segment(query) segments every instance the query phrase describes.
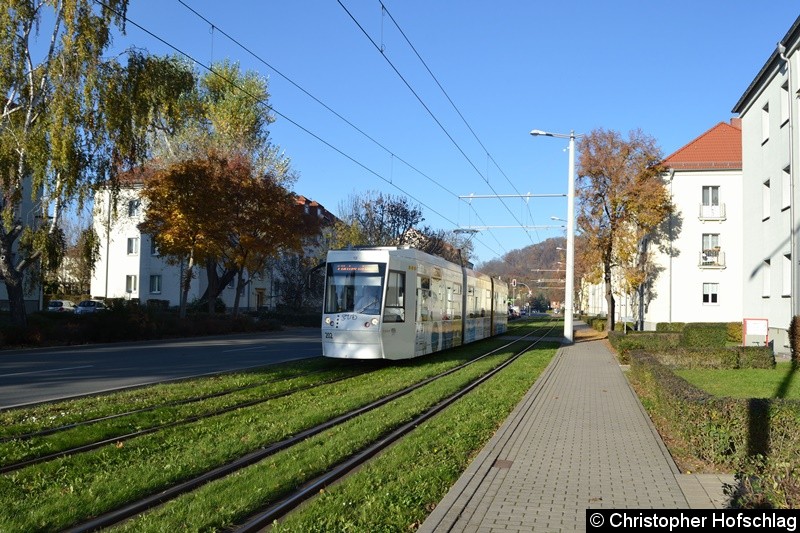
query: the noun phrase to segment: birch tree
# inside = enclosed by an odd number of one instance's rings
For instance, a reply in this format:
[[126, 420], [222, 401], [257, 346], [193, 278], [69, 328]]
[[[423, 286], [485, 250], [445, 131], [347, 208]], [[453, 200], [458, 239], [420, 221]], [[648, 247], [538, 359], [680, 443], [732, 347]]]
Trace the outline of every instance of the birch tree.
[[127, 52], [125, 65], [118, 58], [106, 59], [102, 56], [110, 47], [114, 29], [123, 31], [127, 0], [109, 0], [102, 4], [87, 0], [5, 0], [0, 15], [0, 87], [3, 99], [0, 121], [0, 270], [7, 290], [13, 322], [20, 327], [27, 324], [24, 300], [24, 279], [56, 236], [64, 207], [71, 201], [84, 202], [98, 183], [113, 179], [116, 171], [144, 157], [148, 150], [147, 135], [152, 133], [156, 117], [160, 117], [162, 126], [173, 121], [175, 108], [169, 105], [192, 87], [193, 76], [174, 60], [154, 58], [138, 52]]

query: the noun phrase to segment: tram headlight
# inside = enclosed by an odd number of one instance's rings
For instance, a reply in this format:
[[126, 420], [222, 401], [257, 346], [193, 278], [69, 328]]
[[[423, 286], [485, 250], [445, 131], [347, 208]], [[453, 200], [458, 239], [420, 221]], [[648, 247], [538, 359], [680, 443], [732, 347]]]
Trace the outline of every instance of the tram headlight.
[[373, 318], [371, 321], [372, 325], [377, 326], [378, 324], [378, 320], [377, 318]]
[[329, 325], [333, 322], [332, 321], [330, 317], [326, 317], [325, 320], [324, 320], [327, 325]]

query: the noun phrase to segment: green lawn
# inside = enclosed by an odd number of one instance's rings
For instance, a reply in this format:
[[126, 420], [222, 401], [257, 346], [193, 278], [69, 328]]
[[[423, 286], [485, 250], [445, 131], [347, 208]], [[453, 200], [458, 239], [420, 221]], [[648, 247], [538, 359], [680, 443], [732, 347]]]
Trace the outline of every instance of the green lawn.
[[693, 370], [675, 370], [676, 374], [682, 377], [697, 387], [717, 397], [750, 398], [779, 398], [800, 399], [800, 369], [792, 370], [791, 363], [787, 362], [779, 362], [774, 369], [748, 369], [726, 370], [697, 369]]

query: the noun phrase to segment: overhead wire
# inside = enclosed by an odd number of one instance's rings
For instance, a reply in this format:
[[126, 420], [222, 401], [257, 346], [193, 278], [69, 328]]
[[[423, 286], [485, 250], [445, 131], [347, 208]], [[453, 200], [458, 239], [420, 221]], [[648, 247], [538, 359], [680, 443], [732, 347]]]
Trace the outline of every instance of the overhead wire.
[[[478, 168], [429, 107], [405, 77], [386, 54], [382, 46], [377, 43], [369, 34], [361, 24], [340, 0], [336, 0], [339, 4], [374, 47], [378, 50], [381, 55], [420, 103], [430, 116], [478, 175], [483, 179], [495, 195], [499, 196], [499, 194], [488, 180]], [[525, 226], [502, 199], [501, 202], [505, 208], [521, 228]], [[533, 245], [534, 243], [533, 238], [527, 230], [526, 232]]]
[[[273, 106], [245, 89], [213, 68], [178, 47], [130, 18], [125, 14], [118, 11], [101, 0], [92, 0], [97, 4], [123, 18], [127, 24], [131, 24], [150, 36], [202, 68], [211, 73], [248, 96], [255, 102], [264, 107], [269, 111], [274, 113], [304, 132], [371, 174], [385, 182], [403, 194], [426, 208], [454, 226], [459, 225], [452, 220], [380, 174], [352, 156], [278, 110]], [[498, 253], [487, 246], [492, 253]], [[214, 26], [216, 30], [220, 28]]]
[[[389, 17], [408, 45], [422, 64], [475, 139], [484, 151], [489, 159], [505, 178], [517, 195], [522, 196], [522, 194], [503, 170], [486, 147], [465, 117], [438, 79], [399, 24], [385, 5], [382, 0], [378, 0], [383, 10]], [[527, 201], [528, 212], [531, 217], [531, 222], [534, 223], [533, 214]], [[537, 240], [541, 239], [535, 229]]]
[[[182, 0], [176, 0], [188, 10], [250, 55], [255, 59], [270, 69], [282, 78], [370, 141], [409, 168], [451, 195], [458, 199], [459, 195], [446, 187], [436, 180], [413, 165], [360, 128], [351, 121], [342, 115], [271, 64], [258, 54], [232, 36], [206, 17]], [[505, 253], [507, 252], [497, 237], [492, 234], [493, 238]], [[472, 205], [471, 207], [482, 224], [486, 225]], [[447, 221], [453, 223], [449, 219], [442, 217]], [[393, 184], [391, 179], [387, 182]], [[494, 254], [498, 253], [490, 249]]]

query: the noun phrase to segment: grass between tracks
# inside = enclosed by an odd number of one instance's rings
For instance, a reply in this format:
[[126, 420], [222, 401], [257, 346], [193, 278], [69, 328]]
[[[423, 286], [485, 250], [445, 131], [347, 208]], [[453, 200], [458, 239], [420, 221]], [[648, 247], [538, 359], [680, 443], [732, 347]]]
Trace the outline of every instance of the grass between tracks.
[[[168, 405], [75, 427], [54, 433], [22, 440], [18, 439], [0, 443], [0, 465], [8, 465], [48, 455], [84, 445], [111, 439], [148, 429], [181, 422], [208, 415], [249, 402], [254, 402], [281, 394], [289, 394], [304, 387], [316, 385], [363, 372], [355, 366], [330, 368], [307, 375], [294, 375], [286, 371], [275, 373], [263, 371], [257, 375], [264, 384], [255, 386], [260, 380], [253, 380], [253, 376], [225, 377], [221, 379], [229, 385], [225, 388], [214, 387], [220, 392], [230, 391], [223, 395], [178, 405]], [[198, 397], [192, 394], [194, 387], [182, 384], [180, 397], [173, 392], [169, 397], [181, 399]], [[252, 386], [242, 390], [235, 390], [236, 383]], [[208, 390], [201, 383], [198, 388]], [[154, 396], [150, 395], [149, 402], [153, 402]]]
[[302, 372], [309, 372], [332, 369], [331, 360], [316, 358], [311, 360], [272, 365], [244, 372], [235, 372], [177, 381], [130, 389], [114, 393], [89, 396], [71, 400], [44, 403], [31, 406], [0, 411], [0, 438], [10, 438], [15, 436], [130, 411], [217, 393], [273, 379], [280, 380]]
[[[384, 368], [374, 373], [274, 400], [258, 406], [244, 409], [108, 446], [95, 451], [52, 461], [0, 476], [0, 530], [21, 531], [61, 529], [177, 483], [358, 406], [459, 363], [473, 353], [499, 341], [493, 340], [432, 357]], [[305, 462], [309, 467], [294, 468], [294, 475], [306, 479], [322, 458], [313, 455]], [[411, 415], [393, 406], [375, 415], [380, 423], [402, 412], [402, 421]], [[237, 488], [236, 493], [265, 493], [265, 479], [259, 479], [252, 488]], [[350, 446], [361, 439], [339, 428], [340, 439]], [[439, 385], [426, 390], [436, 398], [448, 385]], [[212, 516], [224, 516], [224, 504], [209, 511]], [[417, 398], [417, 409], [432, 401]], [[461, 372], [445, 381], [464, 379], [465, 373]], [[367, 425], [367, 435], [378, 422], [360, 422]], [[115, 395], [103, 396], [105, 402], [113, 403]], [[312, 442], [326, 442], [334, 433]], [[288, 490], [285, 482], [280, 490]], [[334, 453], [326, 450], [324, 456]]]
[[276, 532], [304, 531], [407, 531], [416, 529], [433, 509], [522, 398], [550, 361], [556, 350], [555, 346], [532, 351], [440, 415], [423, 424], [408, 438], [392, 448], [341, 484], [324, 493], [274, 528]]
[[[553, 345], [530, 352], [498, 375], [418, 429], [346, 480], [323, 492], [313, 501], [277, 527], [277, 531], [401, 531], [418, 526], [484, 445], [550, 361], [556, 350]], [[467, 373], [459, 372], [396, 401], [380, 410], [369, 413], [311, 439], [231, 477], [209, 484], [154, 511], [125, 524], [122, 528], [126, 531], [212, 530], [227, 527], [278, 500], [289, 491], [322, 473], [348, 456], [437, 402], [498, 362], [487, 361]]]

